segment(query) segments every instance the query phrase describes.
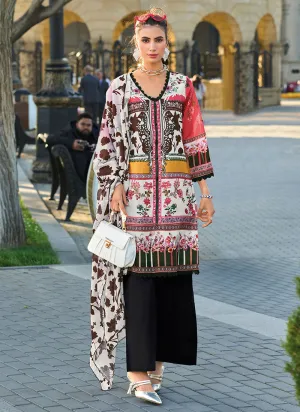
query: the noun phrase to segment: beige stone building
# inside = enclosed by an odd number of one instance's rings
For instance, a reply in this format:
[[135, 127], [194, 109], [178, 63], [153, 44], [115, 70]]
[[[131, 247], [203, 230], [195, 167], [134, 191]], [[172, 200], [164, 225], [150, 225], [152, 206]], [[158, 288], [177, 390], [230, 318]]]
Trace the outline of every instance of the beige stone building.
[[282, 30], [282, 43], [288, 46], [285, 54], [283, 60], [283, 65], [282, 82], [285, 83], [291, 81], [296, 81], [300, 80], [300, 41], [299, 43], [300, 35], [300, 0], [283, 0], [283, 7]]
[[[158, 0], [154, 5], [163, 7], [167, 12], [170, 29], [170, 40], [172, 44], [171, 66], [173, 70], [184, 71], [190, 76], [196, 72], [203, 72], [207, 88], [206, 108], [220, 110], [251, 111], [257, 104], [261, 106], [280, 103], [282, 49], [281, 40], [282, 0], [164, 0], [163, 2]], [[122, 48], [128, 50], [127, 41], [132, 31], [133, 16], [148, 9], [154, 2], [146, 0], [73, 0], [66, 6], [64, 18], [65, 30], [65, 51], [73, 66], [73, 70], [78, 69], [83, 49], [89, 40], [93, 49], [97, 48], [97, 42], [102, 38], [105, 51], [99, 64], [111, 77], [117, 72], [113, 70], [115, 63], [112, 59], [115, 42], [120, 41]], [[34, 28], [24, 35], [22, 48], [33, 51], [37, 40], [43, 44], [43, 63], [49, 58], [49, 22], [45, 21]], [[33, 78], [35, 71], [33, 60], [29, 70], [27, 69], [31, 54], [23, 54], [21, 66], [24, 74], [27, 68], [26, 76], [21, 76], [25, 86], [33, 87]], [[29, 0], [17, 0], [16, 18], [23, 13], [30, 2]], [[122, 58], [122, 69], [127, 69], [129, 56], [125, 54]], [[189, 44], [189, 53], [183, 54]], [[197, 44], [197, 48], [192, 48]]]

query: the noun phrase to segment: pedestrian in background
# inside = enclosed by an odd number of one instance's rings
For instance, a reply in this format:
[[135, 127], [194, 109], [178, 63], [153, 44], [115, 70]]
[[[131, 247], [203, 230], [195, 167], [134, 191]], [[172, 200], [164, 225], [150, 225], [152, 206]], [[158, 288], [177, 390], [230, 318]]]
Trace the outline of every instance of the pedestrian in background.
[[[102, 220], [108, 221], [112, 210], [115, 214], [117, 226], [121, 227], [121, 213], [127, 217], [126, 224], [127, 232], [135, 237], [137, 254], [133, 266], [127, 269], [115, 266], [93, 254], [91, 289], [91, 341], [90, 364], [104, 391], [111, 388], [113, 378], [116, 344], [123, 338], [126, 326], [126, 345], [127, 375], [130, 382], [128, 393], [149, 402], [161, 404], [161, 400], [156, 392], [161, 388], [165, 362], [195, 366], [197, 355], [197, 328], [192, 279], [192, 275], [199, 273], [199, 251], [197, 218], [204, 222], [203, 228], [212, 223], [214, 208], [206, 179], [214, 175], [200, 109], [191, 80], [182, 74], [171, 72], [163, 62], [168, 58], [168, 30], [167, 17], [161, 9], [152, 9], [148, 13], [135, 17], [134, 36], [135, 50], [133, 56], [139, 63], [137, 70], [123, 75], [112, 81], [106, 97], [106, 105], [100, 134], [93, 162], [94, 171], [99, 181], [97, 213], [93, 228], [96, 229]], [[201, 192], [201, 199], [198, 206], [192, 182], [197, 182]]]
[[64, 128], [59, 132], [53, 135], [49, 135], [47, 139], [47, 144], [50, 148], [55, 145], [61, 144], [67, 147], [71, 155], [75, 169], [82, 182], [86, 183], [89, 166], [94, 152], [99, 134], [99, 129], [96, 123], [93, 123], [92, 116], [88, 113], [83, 113], [78, 116], [77, 120], [72, 121]]
[[97, 119], [99, 112], [100, 95], [101, 91], [100, 90], [100, 86], [98, 78], [93, 75], [93, 68], [88, 65], [84, 69], [84, 76], [81, 80], [79, 91], [83, 96], [84, 107], [86, 112], [90, 113], [94, 122], [97, 123]]
[[198, 102], [199, 102], [200, 108], [204, 108], [204, 104], [206, 93], [206, 87], [203, 82], [201, 76], [196, 74], [196, 75], [193, 76], [192, 81], [195, 91]]
[[109, 82], [107, 81], [105, 76], [103, 72], [99, 69], [98, 68], [95, 72], [96, 77], [98, 78], [100, 90], [99, 102], [98, 111], [99, 120], [99, 124], [101, 124], [102, 117], [106, 101], [106, 93], [109, 87]]

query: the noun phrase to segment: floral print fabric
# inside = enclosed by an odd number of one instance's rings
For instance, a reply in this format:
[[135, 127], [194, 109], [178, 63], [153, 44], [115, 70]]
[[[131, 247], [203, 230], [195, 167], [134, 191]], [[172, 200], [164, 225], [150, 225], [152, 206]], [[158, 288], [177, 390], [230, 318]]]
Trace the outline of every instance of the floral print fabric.
[[[126, 269], [121, 269], [94, 255], [92, 263], [91, 290], [91, 335], [90, 366], [99, 380], [102, 390], [109, 390], [112, 386], [114, 374], [116, 350], [117, 344], [125, 335], [124, 299], [123, 294], [123, 277], [126, 273]], [[130, 94], [128, 76], [124, 75], [114, 80], [107, 92], [107, 101], [103, 116], [100, 134], [93, 162], [94, 170], [99, 182], [97, 197], [98, 201], [96, 216], [93, 228], [96, 229], [103, 219], [109, 220], [109, 202], [114, 189], [119, 182], [123, 183], [126, 191], [128, 187], [128, 159], [129, 147], [127, 130], [128, 102]], [[121, 220], [118, 215], [116, 222], [117, 227], [121, 227]]]
[[[93, 161], [94, 171], [99, 181], [97, 213], [93, 228], [96, 229], [101, 221], [109, 219], [109, 201], [117, 184], [122, 183], [129, 201], [127, 210], [128, 214], [127, 230], [135, 235], [137, 247], [137, 258], [133, 270], [147, 276], [155, 276], [159, 273], [173, 275], [180, 271], [198, 271], [198, 238], [196, 216], [196, 201], [192, 182], [213, 175], [201, 114], [192, 84], [185, 76], [175, 73], [170, 73], [160, 99], [152, 99], [146, 96], [129, 75], [123, 75], [113, 81], [107, 93], [107, 100], [102, 121], [101, 130]], [[91, 285], [91, 338], [90, 366], [99, 380], [103, 391], [112, 387], [114, 373], [116, 345], [125, 335], [124, 301], [123, 294], [123, 277], [128, 271], [116, 267], [93, 255]], [[121, 228], [121, 222], [118, 215], [115, 224]]]
[[198, 234], [196, 216], [197, 205], [192, 182], [213, 175], [213, 171], [199, 105], [191, 81], [185, 76], [175, 73], [169, 73], [165, 87], [159, 99], [151, 98], [145, 94], [133, 76], [131, 76], [131, 91], [128, 106], [130, 146], [129, 155], [129, 188], [127, 195], [129, 203], [126, 209], [128, 214], [127, 223], [127, 231], [135, 236], [137, 245], [137, 257], [134, 265], [130, 270], [145, 276], [166, 275], [175, 275], [179, 272], [199, 272]]

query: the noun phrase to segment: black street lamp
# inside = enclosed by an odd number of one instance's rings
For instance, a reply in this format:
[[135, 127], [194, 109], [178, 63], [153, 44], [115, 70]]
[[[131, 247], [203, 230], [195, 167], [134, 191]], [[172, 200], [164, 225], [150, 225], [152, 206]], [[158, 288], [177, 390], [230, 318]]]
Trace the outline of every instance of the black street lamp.
[[[63, 8], [62, 8], [50, 18], [50, 59], [47, 63], [44, 84], [42, 88], [36, 95], [34, 100], [38, 108], [37, 134], [42, 133], [53, 134], [58, 132], [72, 120], [75, 120], [77, 116], [77, 108], [81, 105], [82, 99], [81, 95], [72, 88], [71, 77], [71, 69], [67, 60], [64, 56], [64, 33]], [[43, 142], [38, 140], [37, 142], [36, 159], [33, 163], [32, 172], [33, 170], [33, 180], [37, 182], [43, 182], [49, 180], [50, 172], [49, 156]], [[55, 0], [50, 0], [50, 4], [54, 4]]]

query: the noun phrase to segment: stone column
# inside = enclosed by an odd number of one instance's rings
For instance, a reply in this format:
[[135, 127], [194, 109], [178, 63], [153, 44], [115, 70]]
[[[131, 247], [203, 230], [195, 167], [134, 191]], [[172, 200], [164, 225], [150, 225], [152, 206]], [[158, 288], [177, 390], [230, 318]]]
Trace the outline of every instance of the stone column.
[[254, 66], [254, 55], [253, 46], [251, 42], [245, 42], [240, 44], [240, 48], [236, 51], [235, 60], [235, 85], [236, 83], [235, 92], [235, 113], [240, 114], [247, 113], [253, 111], [255, 108]]
[[13, 86], [13, 90], [18, 89], [22, 87], [22, 82], [20, 78], [19, 77], [18, 69], [18, 65], [15, 51], [13, 46], [12, 51], [12, 70]]
[[22, 83], [22, 87], [26, 88], [33, 94], [37, 92], [41, 86], [41, 82], [38, 79], [40, 67], [38, 67], [37, 62], [37, 54], [38, 48], [41, 48], [42, 46], [41, 42], [29, 43], [31, 42], [20, 41], [19, 44], [18, 55], [19, 53], [19, 66], [20, 76]]
[[282, 65], [283, 49], [283, 45], [279, 42], [272, 45], [272, 78], [273, 88], [276, 88], [278, 91], [278, 105], [280, 102], [280, 95], [282, 83]]
[[[43, 133], [52, 134], [57, 133], [71, 121], [76, 119], [77, 115], [77, 109], [81, 104], [81, 95], [73, 90], [71, 82], [71, 69], [69, 65], [68, 60], [64, 58], [64, 36], [63, 13], [63, 8], [50, 18], [50, 59], [46, 65], [45, 79], [43, 88], [36, 94], [35, 102], [38, 107], [37, 133]], [[34, 181], [39, 182], [49, 181], [50, 177], [50, 169], [48, 152], [45, 148], [43, 143], [37, 140], [37, 146], [36, 159], [33, 164], [33, 177]], [[53, 4], [55, 0], [50, 0], [50, 4]]]
[[221, 56], [222, 64], [222, 81], [223, 97], [222, 110], [234, 110], [234, 56], [235, 58], [234, 51], [234, 47], [230, 44], [226, 44], [221, 47], [219, 52]]

